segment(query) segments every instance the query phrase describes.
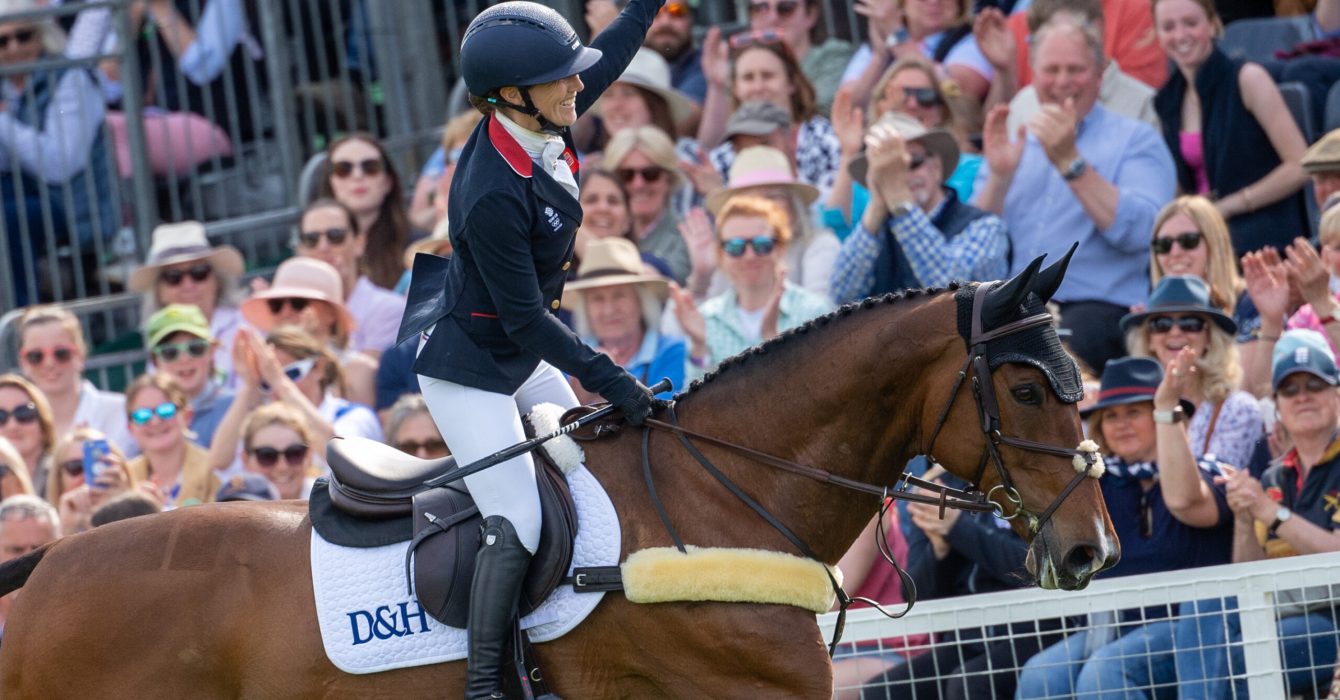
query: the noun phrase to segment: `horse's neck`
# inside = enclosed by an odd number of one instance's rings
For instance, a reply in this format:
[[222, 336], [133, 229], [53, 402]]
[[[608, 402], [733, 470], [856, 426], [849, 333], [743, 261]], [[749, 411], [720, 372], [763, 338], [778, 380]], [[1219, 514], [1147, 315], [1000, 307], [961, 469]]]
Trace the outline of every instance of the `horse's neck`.
[[[890, 327], [901, 337], [896, 326], [916, 306], [862, 310], [863, 319], [834, 319], [829, 327], [812, 329], [814, 337], [789, 340], [800, 347], [781, 348], [747, 361], [758, 366], [736, 368], [684, 400], [679, 413], [685, 427], [784, 459], [880, 487], [892, 484], [905, 462], [918, 449], [922, 379], [935, 358], [918, 356], [932, 345], [918, 340], [910, 327], [906, 343], [890, 344]], [[880, 497], [842, 488], [783, 471], [737, 453], [718, 449], [704, 449], [710, 460], [827, 561], [836, 562], [877, 510]], [[729, 524], [761, 529], [746, 538], [776, 541], [779, 536], [758, 517], [751, 514]], [[701, 475], [703, 469], [677, 446], [676, 465]], [[699, 478], [687, 487], [722, 493], [726, 490], [712, 478]], [[730, 504], [733, 510], [749, 511], [737, 501]]]

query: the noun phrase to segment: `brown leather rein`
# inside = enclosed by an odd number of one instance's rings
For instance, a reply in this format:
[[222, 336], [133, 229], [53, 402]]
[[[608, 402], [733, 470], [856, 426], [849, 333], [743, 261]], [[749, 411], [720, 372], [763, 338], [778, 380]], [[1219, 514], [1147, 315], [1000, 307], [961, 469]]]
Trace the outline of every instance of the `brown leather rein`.
[[[895, 562], [883, 530], [883, 519], [892, 498], [938, 506], [942, 518], [946, 508], [991, 513], [1007, 521], [1025, 515], [1031, 536], [1036, 536], [1063, 502], [1088, 476], [1095, 476], [1096, 451], [1061, 447], [1004, 435], [1001, 431], [1000, 412], [986, 356], [986, 344], [992, 340], [1052, 323], [1051, 315], [1042, 312], [983, 333], [982, 329], [982, 304], [989, 284], [980, 284], [975, 291], [967, 356], [958, 373], [947, 402], [940, 411], [926, 449], [921, 451], [935, 464], [932, 449], [962, 388], [971, 374], [972, 391], [986, 445], [974, 479], [968, 489], [956, 489], [904, 473], [890, 487], [858, 481], [679, 426], [673, 402], [665, 409], [669, 421], [647, 418], [642, 433], [642, 459], [644, 476], [654, 507], [678, 549], [686, 550], [657, 493], [650, 464], [649, 439], [652, 428], [675, 434], [683, 447], [719, 482], [791, 542], [805, 557], [822, 561], [806, 543], [722, 473], [693, 445], [689, 438], [743, 455], [754, 461], [823, 483], [881, 497], [879, 550], [900, 576], [907, 606], [895, 614], [870, 599], [849, 597], [830, 571], [829, 577], [839, 603], [839, 613], [829, 650], [832, 655], [841, 638], [847, 609], [854, 602], [864, 602], [892, 619], [907, 615], [915, 601], [915, 586], [910, 576]], [[1084, 470], [1080, 470], [1040, 516], [1023, 506], [1023, 499], [1013, 485], [998, 449], [1003, 444], [1022, 450], [1083, 460]], [[995, 465], [1000, 483], [983, 493], [980, 486], [988, 461]], [[991, 497], [998, 491], [1012, 506], [1012, 513]], [[915, 486], [938, 495], [908, 492], [908, 486]]]

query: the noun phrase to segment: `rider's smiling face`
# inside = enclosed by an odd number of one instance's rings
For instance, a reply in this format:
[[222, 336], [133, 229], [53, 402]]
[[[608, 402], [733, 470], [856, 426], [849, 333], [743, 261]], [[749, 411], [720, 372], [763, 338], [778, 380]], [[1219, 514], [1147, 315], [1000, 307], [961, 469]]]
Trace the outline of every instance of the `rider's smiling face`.
[[[571, 126], [577, 121], [577, 113], [575, 103], [577, 94], [585, 87], [579, 76], [574, 75], [558, 80], [532, 86], [528, 88], [532, 104], [547, 120], [560, 127]], [[524, 104], [518, 88], [506, 87], [501, 90], [502, 97], [513, 104]]]

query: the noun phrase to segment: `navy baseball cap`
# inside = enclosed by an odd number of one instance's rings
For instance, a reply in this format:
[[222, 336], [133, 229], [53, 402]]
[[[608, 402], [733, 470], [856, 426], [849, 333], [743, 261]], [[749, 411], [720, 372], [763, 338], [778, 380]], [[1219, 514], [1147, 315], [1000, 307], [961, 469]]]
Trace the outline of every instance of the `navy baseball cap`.
[[1276, 391], [1287, 377], [1298, 372], [1304, 372], [1314, 375], [1333, 386], [1340, 382], [1334, 355], [1325, 337], [1311, 329], [1295, 329], [1284, 332], [1275, 346], [1272, 356], [1272, 389]]

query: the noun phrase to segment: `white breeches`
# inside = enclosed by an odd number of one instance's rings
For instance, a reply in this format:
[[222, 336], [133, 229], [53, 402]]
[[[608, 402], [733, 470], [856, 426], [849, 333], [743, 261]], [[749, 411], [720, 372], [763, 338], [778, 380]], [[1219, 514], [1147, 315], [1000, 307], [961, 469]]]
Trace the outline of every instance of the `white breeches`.
[[[539, 403], [554, 403], [566, 409], [578, 406], [576, 397], [562, 373], [543, 360], [532, 374], [513, 395], [491, 392], [421, 375], [418, 376], [423, 395], [433, 419], [458, 464], [464, 466], [527, 439], [520, 418]], [[465, 482], [483, 517], [502, 516], [511, 522], [524, 546], [533, 554], [540, 540], [541, 512], [533, 462], [529, 453], [517, 457], [465, 478]]]

